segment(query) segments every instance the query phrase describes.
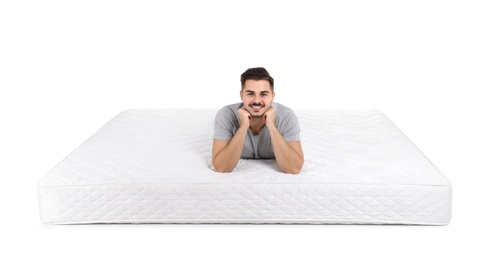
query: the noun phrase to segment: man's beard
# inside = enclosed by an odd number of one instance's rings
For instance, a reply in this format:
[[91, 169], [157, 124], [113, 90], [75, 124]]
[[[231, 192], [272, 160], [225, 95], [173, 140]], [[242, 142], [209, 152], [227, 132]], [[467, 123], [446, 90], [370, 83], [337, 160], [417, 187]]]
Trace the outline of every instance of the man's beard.
[[[265, 108], [267, 107], [263, 104], [260, 104], [252, 103], [248, 105], [250, 111], [248, 111], [252, 117], [253, 118], [260, 118], [264, 117], [264, 115], [266, 111]], [[263, 111], [261, 115], [254, 115], [252, 112], [253, 110], [253, 106], [260, 107], [261, 111], [262, 109]]]
[[249, 112], [252, 118], [263, 118], [265, 114], [267, 111], [268, 110], [265, 110], [261, 112], [262, 114], [258, 115], [260, 114], [255, 115], [251, 113], [253, 112]]

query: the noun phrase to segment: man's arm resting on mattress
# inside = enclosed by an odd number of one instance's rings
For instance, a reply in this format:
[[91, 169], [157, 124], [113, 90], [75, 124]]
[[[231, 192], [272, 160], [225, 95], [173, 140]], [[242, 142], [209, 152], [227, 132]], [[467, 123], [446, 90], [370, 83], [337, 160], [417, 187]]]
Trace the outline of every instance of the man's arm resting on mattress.
[[265, 121], [270, 133], [272, 143], [274, 150], [275, 157], [278, 164], [282, 171], [286, 173], [296, 174], [300, 172], [304, 162], [304, 157], [300, 141], [295, 141], [287, 142], [279, 131], [276, 126], [276, 113], [275, 109], [271, 108], [265, 113]]
[[226, 140], [218, 140], [214, 139], [213, 143], [212, 154], [212, 160], [214, 168], [218, 172], [231, 172], [236, 166], [240, 158], [242, 151], [247, 130], [243, 128], [239, 128], [233, 137], [230, 141]]
[[212, 160], [214, 168], [218, 172], [231, 172], [236, 166], [241, 156], [247, 131], [250, 125], [251, 121], [251, 117], [249, 113], [241, 107], [238, 111], [240, 126], [230, 141], [226, 140], [220, 140], [214, 139], [213, 143], [212, 154]]
[[278, 164], [282, 171], [286, 173], [297, 174], [300, 172], [304, 162], [304, 157], [300, 141], [287, 142], [283, 137], [277, 128], [273, 128], [269, 129], [274, 150], [275, 157]]

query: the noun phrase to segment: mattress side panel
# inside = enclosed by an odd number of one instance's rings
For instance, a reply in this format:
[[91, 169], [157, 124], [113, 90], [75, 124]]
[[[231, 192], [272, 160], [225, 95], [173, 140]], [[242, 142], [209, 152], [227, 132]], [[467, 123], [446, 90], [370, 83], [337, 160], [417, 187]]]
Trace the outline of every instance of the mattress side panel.
[[258, 184], [168, 184], [166, 185], [119, 185], [43, 187], [38, 190], [41, 219], [44, 223], [65, 224], [88, 223], [256, 223], [360, 224], [399, 224], [444, 225], [449, 223], [451, 216], [451, 186], [376, 185], [284, 184], [280, 185]]

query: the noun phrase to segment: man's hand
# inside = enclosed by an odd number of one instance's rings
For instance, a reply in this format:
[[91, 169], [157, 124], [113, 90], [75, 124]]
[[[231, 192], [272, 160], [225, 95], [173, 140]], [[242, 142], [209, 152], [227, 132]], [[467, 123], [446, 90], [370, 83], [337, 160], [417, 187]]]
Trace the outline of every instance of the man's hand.
[[249, 112], [243, 108], [240, 108], [238, 111], [239, 118], [240, 122], [240, 127], [243, 127], [244, 129], [248, 129], [250, 126], [252, 118]]
[[275, 109], [271, 107], [265, 112], [264, 117], [264, 121], [267, 127], [270, 128], [275, 128], [276, 126], [276, 111]]

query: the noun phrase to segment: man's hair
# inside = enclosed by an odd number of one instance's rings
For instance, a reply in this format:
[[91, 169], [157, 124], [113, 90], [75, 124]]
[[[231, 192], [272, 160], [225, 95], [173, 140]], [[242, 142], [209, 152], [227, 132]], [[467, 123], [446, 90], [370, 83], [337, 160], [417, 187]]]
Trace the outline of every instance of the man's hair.
[[241, 76], [241, 86], [242, 90], [243, 90], [245, 82], [250, 79], [257, 80], [267, 80], [270, 84], [271, 90], [274, 91], [274, 81], [267, 70], [265, 68], [261, 67], [258, 67], [254, 68], [250, 68], [245, 71]]

